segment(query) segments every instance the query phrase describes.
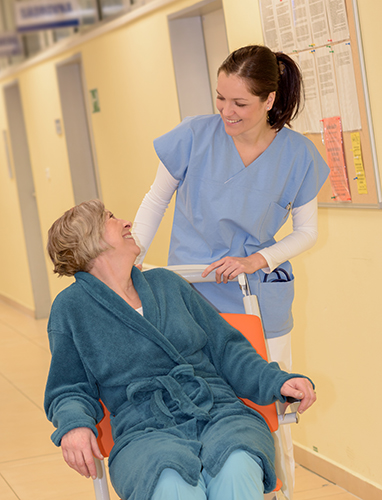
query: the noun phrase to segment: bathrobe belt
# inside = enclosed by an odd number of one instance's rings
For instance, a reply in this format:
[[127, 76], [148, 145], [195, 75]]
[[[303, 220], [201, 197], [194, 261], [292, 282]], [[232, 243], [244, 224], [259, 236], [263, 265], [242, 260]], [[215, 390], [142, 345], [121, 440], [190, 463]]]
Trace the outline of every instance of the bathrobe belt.
[[[207, 382], [202, 378], [195, 375], [193, 366], [188, 364], [183, 364], [175, 367], [166, 375], [147, 378], [130, 384], [126, 390], [128, 399], [132, 404], [137, 404], [150, 399], [150, 408], [157, 420], [165, 426], [170, 426], [176, 423], [174, 415], [164, 399], [164, 393], [167, 392], [170, 397], [170, 402], [176, 403], [176, 407], [184, 414], [190, 417], [199, 420], [210, 420], [209, 410], [212, 408], [214, 399], [212, 392]], [[190, 382], [193, 382], [200, 386], [192, 391], [192, 400], [185, 392], [183, 385]], [[174, 404], [170, 406], [174, 409]]]

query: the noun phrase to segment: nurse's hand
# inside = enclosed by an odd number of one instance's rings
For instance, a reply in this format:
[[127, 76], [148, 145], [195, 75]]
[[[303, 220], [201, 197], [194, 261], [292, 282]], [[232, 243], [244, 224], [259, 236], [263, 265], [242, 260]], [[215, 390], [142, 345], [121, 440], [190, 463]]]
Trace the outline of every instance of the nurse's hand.
[[268, 263], [262, 255], [258, 253], [256, 253], [247, 257], [233, 257], [227, 256], [209, 265], [202, 274], [203, 279], [205, 277], [213, 271], [215, 271], [216, 283], [225, 283], [236, 278], [241, 273], [251, 274], [260, 269], [268, 267]]
[[80, 427], [71, 430], [64, 435], [61, 440], [61, 446], [64, 459], [68, 465], [82, 475], [88, 478], [92, 477], [94, 480], [97, 476], [96, 467], [93, 456], [102, 460], [103, 458], [101, 453], [94, 433], [90, 428], [84, 427]]

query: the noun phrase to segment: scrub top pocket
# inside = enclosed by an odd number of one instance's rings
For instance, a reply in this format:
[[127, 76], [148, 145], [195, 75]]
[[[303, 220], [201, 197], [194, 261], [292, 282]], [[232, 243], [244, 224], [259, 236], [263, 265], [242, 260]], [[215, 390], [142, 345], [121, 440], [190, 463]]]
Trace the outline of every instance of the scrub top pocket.
[[267, 338], [275, 338], [289, 333], [293, 326], [293, 319], [291, 311], [292, 304], [294, 297], [294, 279], [291, 275], [291, 281], [279, 282], [265, 282], [259, 284], [259, 304], [265, 332]]

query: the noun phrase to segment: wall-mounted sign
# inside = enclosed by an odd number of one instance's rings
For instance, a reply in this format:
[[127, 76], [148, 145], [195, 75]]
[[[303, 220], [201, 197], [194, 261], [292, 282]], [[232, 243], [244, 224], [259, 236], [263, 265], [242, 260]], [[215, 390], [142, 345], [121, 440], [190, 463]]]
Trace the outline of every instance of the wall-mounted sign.
[[55, 122], [55, 128], [57, 135], [61, 136], [62, 134], [62, 128], [61, 119], [56, 119]]
[[80, 23], [80, 11], [76, 0], [41, 0], [33, 1], [15, 2], [15, 13], [17, 32], [23, 32], [61, 28], [59, 27], [78, 26]]
[[21, 43], [19, 35], [17, 33], [9, 32], [0, 33], [0, 57], [6, 57], [19, 55], [23, 52]]
[[97, 89], [92, 89], [88, 92], [90, 92], [91, 99], [92, 113], [96, 113], [100, 112], [100, 105], [98, 91]]

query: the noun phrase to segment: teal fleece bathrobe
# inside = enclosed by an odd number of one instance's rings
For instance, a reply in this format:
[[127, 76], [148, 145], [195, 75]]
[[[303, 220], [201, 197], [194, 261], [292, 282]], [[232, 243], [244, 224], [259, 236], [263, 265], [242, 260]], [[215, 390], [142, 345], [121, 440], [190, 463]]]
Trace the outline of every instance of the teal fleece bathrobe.
[[286, 380], [297, 376], [281, 371], [276, 363], [266, 363], [239, 332], [230, 326], [185, 280], [165, 269], [154, 269], [143, 273], [133, 267], [132, 274], [133, 282], [142, 302], [143, 316], [128, 305], [122, 298], [91, 274], [80, 272], [75, 275], [76, 281], [57, 296], [52, 307], [48, 328], [52, 359], [45, 393], [45, 408], [48, 418], [57, 428], [51, 438], [58, 447], [64, 434], [76, 427], [88, 427], [98, 434], [95, 425], [103, 416], [100, 398], [111, 412], [111, 422], [115, 444], [109, 459], [111, 479], [118, 494], [125, 500], [150, 500], [162, 469], [173, 468], [191, 484], [196, 486], [202, 466], [212, 477], [218, 473], [230, 453], [237, 449], [245, 450], [261, 464], [264, 470], [264, 484], [266, 493], [275, 487], [273, 439], [265, 422], [258, 413], [244, 405], [237, 397], [244, 397], [260, 404], [268, 404], [277, 400], [286, 401], [279, 391]]

